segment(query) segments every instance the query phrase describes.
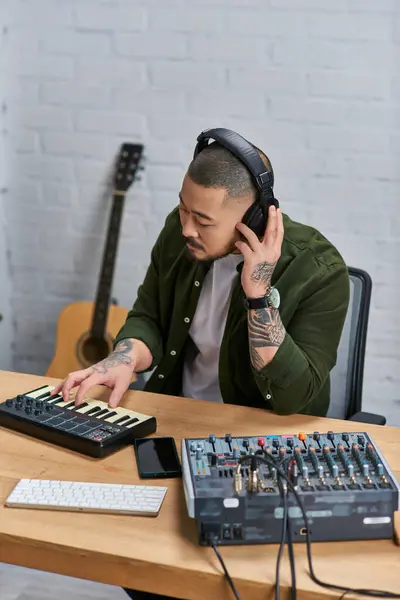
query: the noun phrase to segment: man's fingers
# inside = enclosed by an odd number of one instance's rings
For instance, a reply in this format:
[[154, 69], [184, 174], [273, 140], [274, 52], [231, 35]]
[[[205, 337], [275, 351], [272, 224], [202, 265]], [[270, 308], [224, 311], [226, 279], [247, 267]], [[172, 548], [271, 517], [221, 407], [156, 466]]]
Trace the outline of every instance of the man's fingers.
[[236, 227], [245, 238], [246, 239], [249, 246], [253, 251], [257, 251], [258, 247], [259, 249], [260, 242], [256, 234], [247, 226], [243, 223], [239, 222], [241, 223], [237, 223]]
[[235, 243], [235, 245], [239, 250], [242, 254], [244, 258], [248, 257], [247, 258], [251, 259], [252, 255], [252, 251], [247, 243], [242, 241], [239, 241]]
[[66, 380], [65, 379], [56, 386], [54, 388], [50, 393], [51, 396], [57, 395], [62, 389], [64, 385]]
[[267, 224], [263, 241], [263, 245], [271, 245], [271, 243], [275, 243], [277, 232], [277, 209], [273, 205], [269, 207]]
[[111, 394], [110, 395], [108, 403], [111, 408], [113, 408], [117, 407], [123, 395], [127, 388], [124, 382], [117, 381]]
[[81, 383], [76, 394], [75, 399], [75, 405], [79, 405], [83, 403], [85, 394], [90, 388], [101, 383], [101, 376], [96, 374], [90, 376]]
[[86, 378], [90, 375], [88, 370], [83, 370], [81, 371], [77, 371], [69, 374], [65, 381], [63, 385], [62, 392], [63, 397], [64, 401], [68, 401], [70, 397], [71, 390], [82, 382]]
[[277, 227], [276, 242], [278, 247], [279, 245], [279, 249], [280, 251], [283, 242], [284, 234], [283, 216], [282, 215], [281, 209], [277, 209]]

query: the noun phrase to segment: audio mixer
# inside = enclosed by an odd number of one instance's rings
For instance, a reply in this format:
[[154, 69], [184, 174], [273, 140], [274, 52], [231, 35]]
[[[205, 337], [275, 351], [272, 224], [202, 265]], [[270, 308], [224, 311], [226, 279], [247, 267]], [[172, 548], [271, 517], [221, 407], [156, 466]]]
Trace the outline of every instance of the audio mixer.
[[157, 425], [155, 417], [130, 410], [119, 406], [113, 409], [108, 406], [106, 402], [87, 398], [81, 405], [75, 405], [74, 397], [65, 402], [61, 395], [50, 396], [54, 386], [46, 385], [8, 399], [0, 404], [0, 426], [15, 430], [20, 432], [70, 449], [95, 458], [102, 458], [132, 443], [134, 438], [145, 437], [155, 432]]
[[189, 516], [197, 521], [198, 538], [201, 545], [213, 543], [222, 545], [279, 543], [282, 535], [283, 507], [283, 494], [287, 494], [288, 512], [294, 541], [305, 541], [307, 532], [300, 507], [290, 487], [279, 473], [284, 473], [302, 501], [308, 521], [310, 540], [315, 541], [330, 541], [393, 538], [394, 512], [399, 509], [400, 488], [384, 457], [369, 435], [364, 432], [328, 433], [315, 432], [310, 434], [267, 435], [254, 437], [234, 437], [228, 434], [221, 438], [211, 434], [208, 438], [182, 439], [182, 463], [184, 490]]

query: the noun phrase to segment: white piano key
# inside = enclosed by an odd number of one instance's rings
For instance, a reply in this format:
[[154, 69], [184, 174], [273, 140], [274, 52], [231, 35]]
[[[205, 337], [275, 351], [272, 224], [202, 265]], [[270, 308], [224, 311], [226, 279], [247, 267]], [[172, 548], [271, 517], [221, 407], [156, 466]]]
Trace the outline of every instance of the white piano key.
[[54, 386], [47, 386], [45, 387], [44, 387], [39, 390], [26, 394], [25, 393], [26, 397], [32, 398], [34, 399], [42, 395], [43, 394], [50, 392], [54, 389]]

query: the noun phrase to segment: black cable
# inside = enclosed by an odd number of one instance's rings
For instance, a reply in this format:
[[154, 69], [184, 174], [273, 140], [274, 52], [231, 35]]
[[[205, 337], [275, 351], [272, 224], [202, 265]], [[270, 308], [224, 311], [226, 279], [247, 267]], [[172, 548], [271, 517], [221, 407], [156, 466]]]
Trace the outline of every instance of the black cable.
[[213, 549], [216, 554], [219, 561], [223, 569], [228, 582], [236, 599], [237, 600], [241, 600], [231, 577], [226, 567], [223, 559], [219, 551], [214, 542], [212, 542], [211, 545]]
[[[378, 590], [356, 589], [348, 588], [324, 582], [318, 578], [315, 574], [312, 562], [311, 547], [311, 543], [309, 531], [309, 524], [304, 505], [297, 491], [287, 475], [282, 470], [268, 455], [264, 454], [265, 455], [257, 455], [257, 459], [276, 469], [277, 473], [286, 481], [288, 486], [295, 497], [302, 514], [306, 531], [306, 537], [307, 555], [310, 574], [310, 578], [318, 585], [329, 589], [341, 591], [347, 593], [356, 593], [372, 597], [385, 598], [400, 598], [400, 594]], [[239, 463], [241, 464], [248, 461], [252, 456], [247, 455], [239, 458]]]
[[292, 532], [289, 512], [288, 514], [287, 532], [288, 550], [289, 558], [291, 573], [291, 599], [296, 600], [297, 596], [296, 579], [295, 565], [295, 561], [293, 543]]
[[280, 569], [281, 561], [286, 540], [287, 531], [288, 509], [288, 501], [287, 494], [285, 490], [283, 490], [281, 482], [279, 480], [278, 484], [280, 488], [282, 500], [283, 500], [283, 516], [282, 531], [281, 540], [278, 552], [276, 565], [275, 588], [275, 600], [280, 600]]

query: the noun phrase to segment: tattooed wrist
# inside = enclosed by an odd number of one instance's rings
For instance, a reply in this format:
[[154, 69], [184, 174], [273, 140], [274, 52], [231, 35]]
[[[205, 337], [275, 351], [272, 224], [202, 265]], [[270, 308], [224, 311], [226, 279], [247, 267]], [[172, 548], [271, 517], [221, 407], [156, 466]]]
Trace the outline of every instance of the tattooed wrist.
[[133, 348], [133, 340], [129, 339], [124, 339], [117, 343], [114, 350], [104, 359], [91, 367], [92, 372], [99, 373], [103, 375], [108, 373], [109, 369], [122, 365], [133, 366], [132, 352]]
[[248, 313], [248, 329], [250, 356], [253, 367], [257, 370], [261, 370], [269, 361], [266, 355], [271, 349], [277, 349], [283, 342], [286, 332], [281, 320], [278, 309], [268, 308], [250, 310]]
[[253, 283], [260, 284], [268, 288], [271, 284], [272, 275], [276, 265], [276, 263], [270, 263], [265, 261], [257, 264], [254, 268], [250, 278]]

